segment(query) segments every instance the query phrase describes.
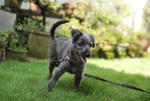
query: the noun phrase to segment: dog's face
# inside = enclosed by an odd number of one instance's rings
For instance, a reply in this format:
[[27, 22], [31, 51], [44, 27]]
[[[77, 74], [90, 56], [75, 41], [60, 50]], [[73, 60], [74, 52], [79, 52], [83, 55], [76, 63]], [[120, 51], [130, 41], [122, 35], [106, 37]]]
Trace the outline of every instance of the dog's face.
[[86, 58], [90, 57], [91, 55], [91, 48], [94, 47], [95, 47], [95, 41], [94, 37], [90, 34], [85, 34], [80, 31], [76, 29], [72, 29], [71, 34], [72, 34], [72, 38], [73, 48], [74, 50], [80, 58], [83, 63], [86, 63]]

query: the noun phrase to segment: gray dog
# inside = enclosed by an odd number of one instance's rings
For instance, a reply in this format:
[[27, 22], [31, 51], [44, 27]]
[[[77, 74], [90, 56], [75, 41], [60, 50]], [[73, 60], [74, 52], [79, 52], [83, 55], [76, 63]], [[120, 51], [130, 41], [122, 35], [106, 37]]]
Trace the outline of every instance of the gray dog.
[[[93, 36], [89, 34], [85, 34], [82, 32], [76, 29], [72, 29], [71, 32], [72, 37], [70, 39], [64, 38], [55, 38], [55, 29], [60, 25], [64, 23], [70, 22], [67, 20], [62, 20], [57, 22], [52, 26], [50, 33], [52, 40], [51, 45], [49, 49], [49, 80], [52, 76], [52, 78], [49, 84], [47, 89], [48, 91], [52, 90], [52, 89], [56, 84], [56, 83], [60, 77], [64, 72], [67, 72], [75, 74], [75, 83], [74, 81], [75, 90], [79, 90], [81, 81], [82, 79], [84, 69], [84, 65], [86, 62], [86, 58], [91, 56], [91, 52], [90, 48], [95, 46], [95, 40]], [[58, 68], [54, 74], [53, 76], [52, 73], [54, 69], [55, 66], [58, 66]]]

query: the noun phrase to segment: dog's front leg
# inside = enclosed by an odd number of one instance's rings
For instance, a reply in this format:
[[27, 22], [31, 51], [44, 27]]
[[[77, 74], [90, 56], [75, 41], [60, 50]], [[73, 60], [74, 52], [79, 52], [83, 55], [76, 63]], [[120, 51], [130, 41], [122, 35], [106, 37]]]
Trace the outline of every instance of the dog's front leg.
[[54, 68], [56, 65], [56, 63], [50, 63], [49, 68], [49, 72], [48, 79], [51, 79]]
[[80, 85], [82, 78], [82, 73], [77, 73], [79, 74], [75, 74], [75, 78], [74, 87], [75, 91], [79, 91], [80, 87]]
[[64, 73], [64, 69], [58, 68], [58, 70], [57, 70], [52, 78], [51, 82], [48, 84], [48, 88], [47, 89], [48, 91], [52, 90], [52, 89], [56, 84], [56, 83], [59, 79], [62, 74]]

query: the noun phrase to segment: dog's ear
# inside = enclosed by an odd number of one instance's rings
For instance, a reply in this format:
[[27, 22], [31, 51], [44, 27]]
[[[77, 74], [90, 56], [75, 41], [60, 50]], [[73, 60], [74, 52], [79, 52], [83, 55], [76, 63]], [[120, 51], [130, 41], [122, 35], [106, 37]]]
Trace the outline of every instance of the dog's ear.
[[95, 45], [95, 39], [93, 35], [89, 34], [90, 39], [91, 37], [92, 42], [92, 46], [94, 49]]
[[77, 29], [72, 29], [71, 32], [72, 38], [74, 43], [75, 42], [79, 39], [79, 37], [83, 35], [82, 32], [81, 32]]

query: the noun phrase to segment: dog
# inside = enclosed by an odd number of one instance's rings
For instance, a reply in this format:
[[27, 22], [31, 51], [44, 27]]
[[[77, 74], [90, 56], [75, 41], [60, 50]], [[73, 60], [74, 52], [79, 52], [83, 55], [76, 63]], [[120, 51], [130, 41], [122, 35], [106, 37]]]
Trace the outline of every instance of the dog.
[[[47, 90], [50, 91], [53, 89], [60, 77], [61, 76], [66, 72], [67, 72], [71, 73], [75, 75], [75, 78], [74, 87], [76, 91], [79, 91], [81, 82], [83, 76], [84, 70], [84, 66], [86, 62], [86, 58], [89, 58], [91, 55], [91, 50], [92, 46], [94, 49], [95, 45], [95, 41], [94, 37], [90, 34], [88, 34], [84, 33], [77, 29], [72, 29], [71, 32], [71, 38], [69, 39], [63, 37], [59, 38], [56, 38], [55, 35], [55, 31], [58, 26], [62, 24], [70, 22], [67, 20], [60, 20], [53, 25], [50, 31], [50, 35], [52, 40], [51, 43], [48, 53], [49, 63], [49, 74], [48, 78], [51, 79], [49, 84]], [[53, 76], [53, 71], [55, 66], [59, 66], [58, 67], [56, 71]]]

